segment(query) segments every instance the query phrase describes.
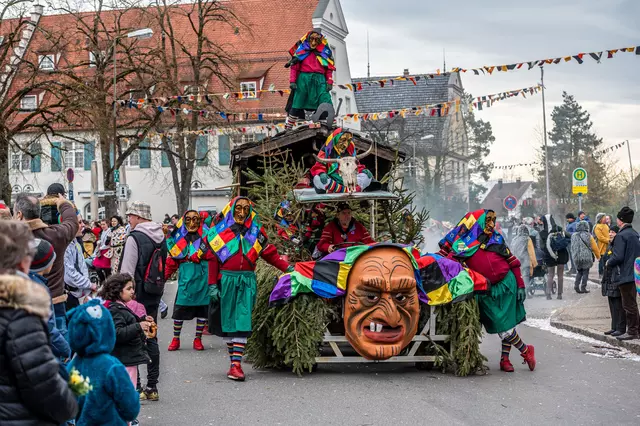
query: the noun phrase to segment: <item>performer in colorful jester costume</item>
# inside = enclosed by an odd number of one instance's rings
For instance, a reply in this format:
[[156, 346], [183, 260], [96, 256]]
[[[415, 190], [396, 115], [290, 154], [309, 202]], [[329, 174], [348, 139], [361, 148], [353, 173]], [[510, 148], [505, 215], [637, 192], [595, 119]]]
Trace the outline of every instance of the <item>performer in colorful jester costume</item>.
[[287, 117], [284, 129], [291, 129], [298, 118], [304, 120], [306, 111], [315, 111], [319, 105], [324, 103], [333, 104], [330, 93], [333, 87], [333, 74], [335, 70], [333, 54], [326, 39], [320, 29], [314, 29], [303, 36], [289, 51], [292, 57], [285, 67], [290, 66], [290, 86], [292, 90], [290, 98], [291, 105], [287, 105]]
[[514, 368], [509, 359], [509, 354], [512, 346], [516, 347], [532, 372], [537, 364], [533, 345], [526, 345], [521, 339], [516, 329], [517, 324], [527, 319], [524, 304], [526, 297], [525, 285], [521, 275], [520, 262], [509, 250], [504, 239], [495, 229], [496, 215], [493, 210], [478, 210], [469, 213], [439, 242], [441, 255], [450, 257], [464, 264], [474, 271], [486, 277], [491, 284], [490, 292], [476, 296], [480, 311], [480, 320], [489, 334], [498, 334], [502, 340], [502, 347], [500, 369], [507, 372], [513, 372]]
[[280, 238], [284, 240], [290, 241], [295, 244], [299, 244], [301, 241], [299, 240], [301, 224], [297, 221], [294, 213], [291, 209], [291, 205], [290, 201], [286, 200], [281, 202], [274, 216], [274, 217], [278, 222], [277, 229], [278, 229], [277, 233]]
[[377, 184], [375, 188], [379, 189], [379, 184], [373, 180], [373, 175], [364, 165], [360, 164], [358, 160], [368, 155], [371, 150], [357, 156], [352, 133], [341, 128], [338, 128], [329, 136], [317, 156], [317, 163], [309, 170], [312, 177], [313, 185], [317, 193], [343, 193], [347, 191], [340, 173], [338, 159], [349, 156], [356, 157], [357, 173], [356, 177], [357, 181], [356, 192], [360, 192], [368, 188], [373, 181]]
[[357, 246], [338, 250], [316, 262], [301, 262], [296, 264], [294, 271], [281, 276], [270, 296], [270, 306], [277, 306], [288, 302], [301, 293], [313, 293], [322, 298], [345, 297], [344, 322], [346, 339], [360, 355], [371, 360], [383, 360], [398, 355], [411, 341], [416, 334], [420, 313], [420, 303], [436, 305], [462, 301], [473, 297], [474, 291], [486, 291], [488, 283], [485, 278], [466, 269], [458, 263], [437, 255], [426, 255], [421, 257], [414, 247], [391, 244], [377, 244], [370, 246]]
[[210, 287], [209, 329], [213, 333], [224, 338], [228, 348], [231, 364], [227, 377], [232, 380], [243, 381], [245, 376], [241, 366], [245, 345], [252, 331], [252, 324], [251, 320], [257, 289], [255, 270], [257, 261], [260, 256], [270, 264], [284, 272], [290, 268], [289, 264], [282, 259], [273, 245], [268, 243], [268, 237], [260, 218], [253, 208], [253, 204], [247, 197], [236, 197], [226, 205], [206, 234], [199, 255], [201, 260], [209, 261], [209, 281], [215, 284]]
[[208, 262], [197, 259], [197, 253], [201, 246], [202, 238], [208, 230], [212, 218], [205, 212], [199, 213], [194, 210], [188, 210], [176, 224], [175, 228], [167, 239], [168, 254], [164, 278], [168, 279], [178, 269], [178, 287], [172, 317], [174, 321], [173, 330], [173, 338], [168, 348], [169, 351], [177, 351], [180, 347], [180, 338], [183, 322], [196, 318], [196, 330], [193, 348], [199, 351], [204, 350], [201, 338], [208, 318], [209, 295], [209, 285]]

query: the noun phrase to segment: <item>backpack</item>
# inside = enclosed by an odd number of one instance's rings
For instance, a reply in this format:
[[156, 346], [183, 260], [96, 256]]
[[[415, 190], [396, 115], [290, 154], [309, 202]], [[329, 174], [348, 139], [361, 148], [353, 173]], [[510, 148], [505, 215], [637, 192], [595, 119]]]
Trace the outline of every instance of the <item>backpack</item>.
[[548, 235], [549, 245], [553, 252], [557, 254], [560, 251], [567, 248], [569, 246], [570, 240], [564, 236], [564, 232], [554, 232]]
[[143, 277], [143, 285], [146, 293], [154, 295], [161, 295], [163, 294], [166, 281], [165, 278], [165, 263], [166, 255], [163, 249], [165, 242], [163, 241], [159, 244], [154, 243], [154, 250], [151, 256], [150, 261]]
[[[571, 236], [571, 252], [573, 261], [577, 269], [589, 269], [593, 266], [594, 260], [594, 256], [590, 244], [590, 235], [584, 232], [577, 232]], [[589, 239], [588, 241], [584, 241], [583, 235], [587, 235]]]

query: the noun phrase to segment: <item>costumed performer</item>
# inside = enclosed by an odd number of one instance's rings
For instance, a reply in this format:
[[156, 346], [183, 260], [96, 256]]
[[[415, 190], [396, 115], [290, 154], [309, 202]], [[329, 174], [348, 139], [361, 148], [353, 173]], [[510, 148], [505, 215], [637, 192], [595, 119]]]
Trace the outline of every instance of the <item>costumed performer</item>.
[[175, 228], [167, 239], [167, 247], [168, 253], [165, 272], [165, 279], [169, 279], [178, 270], [178, 285], [172, 317], [173, 321], [173, 338], [168, 348], [169, 351], [177, 351], [180, 347], [180, 336], [184, 321], [196, 319], [196, 330], [192, 349], [199, 351], [205, 350], [201, 338], [207, 322], [209, 301], [209, 262], [198, 260], [197, 255], [202, 243], [202, 237], [208, 230], [211, 219], [208, 213], [188, 210], [176, 224]]
[[232, 380], [243, 381], [245, 377], [241, 365], [247, 338], [251, 335], [252, 329], [251, 317], [256, 298], [257, 286], [255, 271], [257, 259], [261, 257], [270, 264], [283, 272], [290, 269], [289, 264], [280, 257], [274, 245], [268, 243], [268, 237], [260, 218], [253, 208], [253, 204], [247, 197], [236, 197], [225, 206], [206, 234], [199, 256], [202, 260], [209, 260], [209, 281], [215, 284], [210, 287], [209, 329], [214, 334], [223, 337], [227, 345], [231, 364], [227, 377]]
[[291, 210], [291, 205], [290, 201], [286, 200], [281, 202], [273, 218], [278, 221], [277, 230], [278, 228], [277, 234], [282, 240], [290, 241], [296, 245], [300, 243], [298, 237], [300, 233], [300, 225], [296, 220], [294, 213]]
[[420, 256], [415, 247], [384, 243], [368, 246], [355, 246], [338, 250], [316, 262], [300, 262], [296, 264], [294, 271], [281, 276], [270, 296], [270, 306], [278, 306], [288, 302], [301, 293], [312, 293], [323, 298], [345, 297], [344, 322], [346, 339], [360, 355], [369, 360], [383, 360], [398, 355], [411, 342], [417, 331], [420, 314], [420, 303], [436, 305], [462, 301], [472, 297], [475, 291], [485, 291], [488, 284], [485, 278], [466, 269], [457, 262], [435, 255]]
[[526, 319], [524, 304], [526, 292], [520, 269], [521, 263], [510, 251], [503, 237], [495, 230], [496, 214], [491, 210], [479, 210], [469, 213], [439, 242], [441, 255], [450, 257], [464, 263], [472, 270], [486, 277], [492, 285], [486, 294], [476, 294], [480, 312], [480, 320], [489, 334], [498, 334], [502, 340], [502, 347], [500, 369], [507, 372], [513, 372], [514, 368], [509, 359], [509, 354], [512, 346], [516, 347], [531, 371], [535, 369], [536, 361], [533, 346], [524, 344], [515, 326]]
[[341, 128], [338, 128], [329, 136], [316, 158], [318, 160], [310, 170], [313, 185], [317, 193], [321, 194], [328, 193], [346, 193], [347, 189], [344, 184], [342, 176], [340, 175], [338, 159], [349, 156], [356, 157], [357, 173], [356, 179], [357, 183], [356, 192], [360, 192], [369, 187], [373, 180], [373, 174], [363, 165], [357, 161], [366, 156], [370, 153], [371, 149], [363, 154], [357, 155], [352, 133]]
[[298, 118], [304, 120], [306, 111], [315, 111], [321, 103], [333, 104], [330, 93], [333, 88], [333, 73], [335, 69], [333, 55], [326, 39], [322, 34], [320, 29], [314, 29], [303, 36], [289, 51], [292, 57], [285, 67], [290, 66], [290, 87], [292, 91], [286, 110], [288, 114], [285, 125], [285, 129], [291, 129]]

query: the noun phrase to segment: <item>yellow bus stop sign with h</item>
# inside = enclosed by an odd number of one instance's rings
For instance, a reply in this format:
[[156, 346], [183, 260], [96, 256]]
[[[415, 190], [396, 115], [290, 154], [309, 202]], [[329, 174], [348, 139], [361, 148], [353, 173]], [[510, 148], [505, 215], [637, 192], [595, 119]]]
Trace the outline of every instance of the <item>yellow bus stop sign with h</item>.
[[588, 180], [587, 171], [583, 168], [576, 168], [573, 172], [572, 194], [581, 194], [583, 195], [588, 193]]

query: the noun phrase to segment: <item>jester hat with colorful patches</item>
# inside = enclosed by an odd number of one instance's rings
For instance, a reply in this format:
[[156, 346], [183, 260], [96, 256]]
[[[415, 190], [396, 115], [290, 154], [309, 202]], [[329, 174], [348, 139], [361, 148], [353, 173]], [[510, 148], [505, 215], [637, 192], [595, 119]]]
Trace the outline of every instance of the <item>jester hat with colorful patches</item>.
[[[176, 260], [188, 259], [197, 253], [201, 246], [202, 238], [207, 232], [211, 224], [213, 217], [209, 212], [198, 212], [194, 210], [188, 210], [178, 221], [175, 228], [168, 237], [166, 242], [169, 256]], [[200, 214], [200, 227], [196, 233], [198, 237], [189, 242], [187, 236], [189, 232], [186, 227], [185, 220], [186, 215], [191, 212]]]
[[439, 243], [440, 247], [447, 245], [451, 246], [451, 250], [457, 258], [466, 258], [470, 257], [480, 248], [485, 249], [491, 246], [500, 246], [500, 250], [494, 250], [502, 254], [506, 249], [506, 245], [503, 237], [495, 230], [489, 235], [484, 232], [487, 213], [491, 210], [485, 210], [481, 209], [466, 214], [453, 229], [449, 231], [443, 239]]
[[426, 255], [422, 258], [415, 247], [396, 244], [381, 243], [372, 245], [354, 246], [338, 250], [315, 262], [301, 262], [296, 264], [293, 272], [282, 275], [279, 279], [270, 296], [270, 306], [277, 306], [288, 302], [298, 295], [305, 293], [312, 293], [324, 298], [344, 297], [350, 272], [359, 257], [367, 251], [382, 247], [396, 247], [404, 251], [410, 259], [414, 267], [418, 294], [420, 301], [432, 305], [436, 305], [465, 300], [472, 296], [477, 287], [479, 292], [488, 286], [485, 278], [469, 271], [456, 262], [437, 255]]
[[[332, 51], [326, 38], [317, 31], [310, 31], [304, 35], [301, 39], [296, 42], [289, 51], [290, 55], [301, 62], [312, 53], [315, 55], [317, 59], [323, 67], [332, 71], [336, 69]], [[314, 50], [310, 45], [310, 36], [315, 33], [318, 34], [323, 38]]]
[[[206, 233], [199, 253], [200, 257], [204, 251], [208, 249], [212, 250], [222, 265], [230, 258], [241, 251], [245, 258], [254, 266], [263, 249], [267, 246], [268, 237], [265, 229], [257, 213], [254, 209], [254, 204], [246, 197], [236, 197], [228, 203], [216, 217], [214, 223]], [[235, 205], [241, 199], [247, 199], [250, 203], [250, 210], [244, 224], [237, 224], [234, 218]]]

